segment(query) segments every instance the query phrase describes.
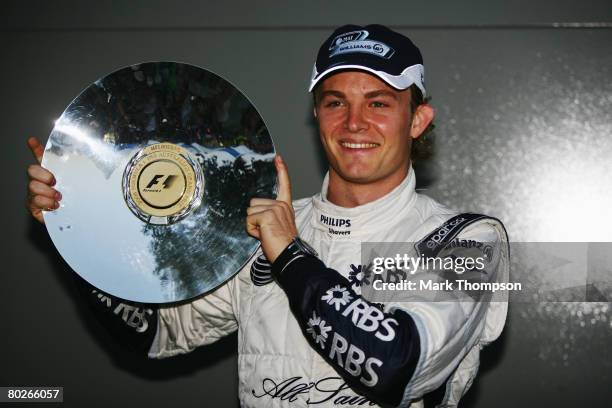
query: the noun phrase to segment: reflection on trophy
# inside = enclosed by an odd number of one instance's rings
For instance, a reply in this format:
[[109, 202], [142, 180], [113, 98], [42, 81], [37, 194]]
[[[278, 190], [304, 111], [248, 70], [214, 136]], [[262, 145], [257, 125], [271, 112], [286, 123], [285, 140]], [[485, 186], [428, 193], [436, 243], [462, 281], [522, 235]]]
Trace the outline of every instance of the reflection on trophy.
[[45, 222], [54, 243], [68, 264], [87, 281], [101, 290], [121, 298], [146, 303], [164, 303], [189, 299], [214, 289], [233, 276], [257, 249], [258, 242], [244, 232], [244, 218], [250, 197], [274, 197], [276, 178], [273, 162], [275, 152], [273, 143], [260, 115], [244, 95], [224, 79], [206, 70], [186, 64], [167, 62], [151, 62], [120, 69], [91, 84], [69, 105], [57, 121], [46, 146], [43, 165], [55, 174], [64, 196], [59, 210], [45, 213]]

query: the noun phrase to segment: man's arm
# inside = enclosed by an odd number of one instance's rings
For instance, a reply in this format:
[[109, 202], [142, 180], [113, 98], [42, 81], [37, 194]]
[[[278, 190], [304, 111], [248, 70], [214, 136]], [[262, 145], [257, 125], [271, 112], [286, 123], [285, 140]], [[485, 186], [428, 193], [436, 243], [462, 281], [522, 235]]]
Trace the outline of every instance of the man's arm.
[[186, 303], [178, 305], [160, 307], [158, 311], [158, 329], [149, 353], [149, 358], [164, 358], [187, 353], [200, 346], [210, 344], [238, 330], [238, 324], [235, 309], [235, 287], [239, 274], [212, 292]]
[[417, 329], [410, 315], [399, 309], [391, 312], [383, 312], [380, 307], [359, 296], [352, 290], [349, 281], [334, 270], [328, 268], [315, 256], [305, 256], [294, 259], [284, 253], [273, 263], [273, 273], [287, 295], [291, 309], [311, 346], [341, 375], [350, 386], [378, 403], [397, 405], [402, 399], [405, 387], [415, 369], [420, 353], [420, 343]]
[[210, 344], [237, 330], [237, 324], [231, 300], [231, 280], [213, 292], [189, 302], [177, 305], [159, 305], [135, 303], [118, 298], [100, 291], [75, 274], [75, 282], [78, 290], [97, 320], [121, 346], [128, 350], [153, 358], [164, 358], [187, 353], [200, 346]]
[[[480, 341], [489, 304], [458, 293], [455, 300], [437, 301], [427, 300], [404, 293], [403, 301], [386, 303], [384, 310], [354, 292], [349, 281], [334, 270], [327, 268], [317, 257], [284, 251], [273, 263], [273, 273], [287, 295], [291, 309], [309, 343], [345, 380], [350, 386], [379, 404], [404, 405], [439, 387], [452, 373], [466, 353]], [[472, 226], [462, 237], [481, 239], [486, 242], [498, 241], [496, 233], [489, 225]], [[492, 280], [496, 279], [503, 243], [497, 242], [485, 269]], [[445, 252], [444, 256], [460, 255], [462, 248]], [[437, 279], [437, 275], [423, 273], [422, 279]]]
[[157, 331], [158, 309], [155, 305], [140, 304], [123, 300], [100, 291], [75, 274], [75, 283], [82, 298], [87, 304], [97, 319], [112, 336], [122, 347], [140, 354], [147, 355]]
[[231, 280], [214, 291], [197, 299], [178, 305], [159, 305], [135, 303], [118, 298], [100, 291], [75, 274], [75, 282], [78, 290], [97, 320], [123, 348], [153, 358], [164, 358], [187, 353], [200, 346], [210, 344], [238, 330], [231, 299]]

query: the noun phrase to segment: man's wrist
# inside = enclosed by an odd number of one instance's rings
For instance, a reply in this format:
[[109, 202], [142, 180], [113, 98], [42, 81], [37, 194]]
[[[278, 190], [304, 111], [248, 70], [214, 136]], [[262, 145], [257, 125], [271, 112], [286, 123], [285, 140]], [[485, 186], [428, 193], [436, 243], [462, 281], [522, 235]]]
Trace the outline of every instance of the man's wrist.
[[284, 250], [287, 246], [291, 244], [293, 237], [289, 236], [282, 236], [284, 237], [279, 237], [274, 240], [273, 245], [268, 244], [268, 247], [262, 244], [262, 248], [266, 257], [270, 263], [273, 263]]
[[299, 237], [295, 237], [285, 248], [272, 263], [272, 269], [271, 269], [273, 277], [278, 281], [281, 276], [289, 265], [298, 259], [305, 257], [316, 257], [317, 254], [312, 247], [303, 241]]

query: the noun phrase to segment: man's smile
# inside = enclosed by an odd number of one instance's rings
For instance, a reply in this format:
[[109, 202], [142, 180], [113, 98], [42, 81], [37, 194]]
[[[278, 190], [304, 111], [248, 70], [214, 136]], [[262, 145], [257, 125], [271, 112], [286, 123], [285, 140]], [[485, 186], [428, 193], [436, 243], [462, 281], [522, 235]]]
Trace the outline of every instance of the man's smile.
[[372, 149], [380, 146], [380, 144], [372, 142], [360, 142], [349, 140], [343, 140], [339, 142], [341, 146], [346, 149]]

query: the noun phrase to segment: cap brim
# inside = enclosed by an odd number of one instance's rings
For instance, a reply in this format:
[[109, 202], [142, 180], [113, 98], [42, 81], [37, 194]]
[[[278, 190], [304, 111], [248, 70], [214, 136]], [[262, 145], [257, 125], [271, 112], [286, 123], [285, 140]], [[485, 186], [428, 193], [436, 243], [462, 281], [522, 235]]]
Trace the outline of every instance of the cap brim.
[[321, 73], [314, 76], [310, 83], [309, 92], [311, 92], [320, 81], [335, 71], [344, 70], [358, 70], [370, 73], [376, 76], [392, 87], [398, 90], [404, 90], [415, 84], [421, 91], [424, 97], [426, 94], [425, 87], [421, 80], [423, 73], [423, 64], [416, 64], [407, 68], [399, 75], [391, 75], [383, 71], [376, 70], [365, 66], [352, 64], [340, 64], [329, 68]]

